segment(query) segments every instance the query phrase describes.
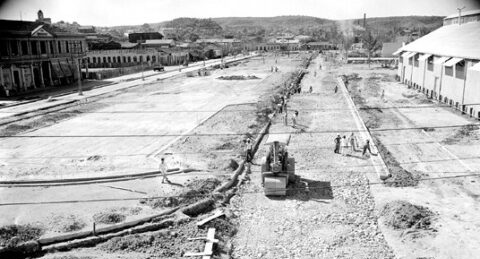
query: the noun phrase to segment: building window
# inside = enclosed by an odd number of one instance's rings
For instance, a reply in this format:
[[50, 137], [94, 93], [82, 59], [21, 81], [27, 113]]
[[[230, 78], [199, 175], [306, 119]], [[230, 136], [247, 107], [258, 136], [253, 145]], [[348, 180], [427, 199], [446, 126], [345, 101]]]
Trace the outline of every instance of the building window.
[[133, 58], [133, 62], [137, 62], [137, 57], [135, 55]]
[[46, 42], [44, 41], [40, 41], [40, 50], [41, 54], [46, 54], [47, 52]]
[[57, 44], [58, 46], [58, 53], [62, 53], [62, 46], [60, 41], [56, 42], [59, 44]]
[[128, 63], [132, 62], [131, 61], [131, 57], [129, 55], [128, 59]]
[[458, 79], [465, 79], [465, 60], [461, 60], [463, 61], [457, 63], [455, 66], [455, 77]]
[[124, 55], [123, 59], [123, 63], [126, 63], [127, 61], [126, 57]]
[[65, 51], [66, 53], [70, 53], [70, 51], [69, 42], [67, 41], [65, 41], [65, 47], [66, 45]]
[[54, 54], [54, 43], [51, 41], [48, 42], [50, 50], [50, 54]]
[[91, 63], [96, 63], [97, 62], [96, 57], [93, 57], [92, 60], [93, 62]]
[[113, 63], [116, 63], [116, 57], [111, 58], [113, 59]]
[[38, 52], [37, 41], [31, 41], [31, 47], [32, 55], [38, 55]]
[[414, 58], [414, 66], [417, 67], [419, 66], [419, 54], [415, 54], [417, 55], [414, 55], [413, 60]]
[[450, 66], [445, 66], [445, 75], [448, 76], [453, 76], [453, 68], [452, 66], [448, 67]]
[[433, 66], [433, 64], [434, 56], [430, 56], [427, 60], [427, 70], [429, 71], [433, 71], [434, 64]]
[[142, 63], [143, 61], [143, 56], [139, 56], [139, 62]]
[[6, 41], [0, 41], [0, 55], [3, 56], [8, 56], [8, 53], [7, 48], [8, 42]]
[[412, 65], [413, 56], [412, 58], [411, 56], [408, 60], [408, 64], [411, 65]]
[[106, 57], [103, 57], [103, 63], [107, 63], [107, 61]]
[[27, 55], [29, 54], [28, 47], [28, 42], [26, 41], [22, 41], [21, 43], [22, 55]]
[[156, 56], [152, 56], [152, 62], [156, 62]]
[[108, 63], [111, 63], [111, 57], [108, 57], [107, 59]]
[[121, 63], [121, 57], [119, 55], [117, 58], [118, 63]]
[[18, 44], [17, 46], [17, 41], [10, 41], [11, 53], [13, 55], [18, 55], [19, 53]]

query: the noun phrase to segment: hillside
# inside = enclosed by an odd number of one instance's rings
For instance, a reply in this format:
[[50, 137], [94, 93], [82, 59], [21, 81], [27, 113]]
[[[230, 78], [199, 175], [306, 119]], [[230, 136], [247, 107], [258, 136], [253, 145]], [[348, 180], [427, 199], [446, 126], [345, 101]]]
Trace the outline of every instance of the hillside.
[[[200, 37], [229, 36], [240, 38], [262, 37], [282, 33], [292, 33], [298, 35], [307, 35], [312, 36], [317, 40], [339, 40], [348, 30], [355, 31], [359, 29], [363, 24], [363, 19], [337, 20], [331, 20], [308, 16], [279, 16], [275, 17], [226, 17], [206, 19], [186, 18], [180, 18], [170, 21], [148, 24], [150, 28], [146, 25], [118, 26], [103, 29], [117, 33], [124, 33], [128, 30], [139, 31], [144, 31], [146, 28], [150, 30], [177, 34], [178, 38], [185, 39]], [[389, 17], [367, 18], [366, 22], [369, 28], [381, 35], [382, 40], [386, 41], [390, 40], [395, 36], [401, 35], [407, 29], [418, 31], [423, 35], [441, 26], [443, 21], [443, 17], [437, 16], [401, 16], [397, 17]]]

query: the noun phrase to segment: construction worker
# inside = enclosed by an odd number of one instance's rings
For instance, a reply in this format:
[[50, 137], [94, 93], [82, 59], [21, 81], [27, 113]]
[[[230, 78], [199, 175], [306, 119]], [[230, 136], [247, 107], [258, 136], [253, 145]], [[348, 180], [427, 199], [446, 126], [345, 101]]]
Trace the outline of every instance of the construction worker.
[[341, 137], [339, 133], [336, 138], [334, 140], [335, 144], [335, 148], [334, 153], [338, 153], [336, 154], [340, 153]]
[[248, 138], [247, 137], [245, 150], [246, 154], [246, 162], [250, 163], [252, 159], [252, 157], [253, 153], [252, 155], [253, 146], [252, 142], [250, 138]]
[[373, 155], [370, 148], [370, 143], [368, 139], [367, 138], [365, 145], [363, 147], [363, 151], [362, 155], [365, 155], [367, 150], [368, 150], [369, 153]]
[[358, 147], [358, 140], [356, 136], [355, 136], [353, 132], [352, 132], [348, 140], [349, 146], [351, 149], [351, 153], [356, 152], [356, 151]]
[[166, 163], [165, 165], [165, 161], [163, 157], [161, 158], [161, 162], [159, 166], [159, 170], [162, 176], [162, 184], [166, 182], [165, 181], [168, 183], [170, 183], [169, 179], [167, 177], [167, 171], [168, 169]]

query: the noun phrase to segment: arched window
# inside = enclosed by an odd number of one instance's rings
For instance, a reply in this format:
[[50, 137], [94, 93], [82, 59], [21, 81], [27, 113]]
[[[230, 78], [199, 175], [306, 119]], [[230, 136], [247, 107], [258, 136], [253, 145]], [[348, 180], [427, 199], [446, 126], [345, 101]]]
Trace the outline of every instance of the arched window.
[[133, 62], [137, 62], [137, 57], [135, 55], [133, 58]]
[[111, 57], [109, 57], [107, 59], [109, 64], [110, 62], [111, 64]]
[[93, 60], [92, 58], [93, 62], [91, 63], [96, 63], [97, 62], [96, 57], [93, 57]]
[[113, 63], [116, 63], [116, 57], [115, 56], [111, 59], [113, 59]]
[[117, 58], [117, 62], [120, 63], [121, 63], [121, 57], [119, 55]]
[[152, 62], [156, 62], [156, 56], [152, 56]]
[[139, 56], [139, 62], [143, 62], [143, 56]]
[[103, 57], [103, 63], [107, 63], [107, 61], [106, 57]]
[[131, 57], [129, 55], [128, 59], [128, 63], [132, 62], [131, 61]]
[[146, 56], [146, 60], [147, 62], [150, 61], [150, 56]]

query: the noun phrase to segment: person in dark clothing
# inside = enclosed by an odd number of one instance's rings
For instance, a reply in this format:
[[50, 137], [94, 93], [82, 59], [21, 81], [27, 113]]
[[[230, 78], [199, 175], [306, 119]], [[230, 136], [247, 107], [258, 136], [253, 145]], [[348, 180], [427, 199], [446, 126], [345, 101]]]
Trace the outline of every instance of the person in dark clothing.
[[369, 140], [366, 140], [366, 142], [364, 146], [363, 147], [363, 151], [362, 155], [365, 155], [367, 150], [368, 150], [369, 153], [372, 154], [370, 147], [370, 145]]
[[336, 94], [338, 90], [338, 85], [336, 85], [334, 91]]
[[334, 153], [340, 153], [341, 137], [339, 133], [336, 138], [334, 140], [335, 144], [335, 148]]

